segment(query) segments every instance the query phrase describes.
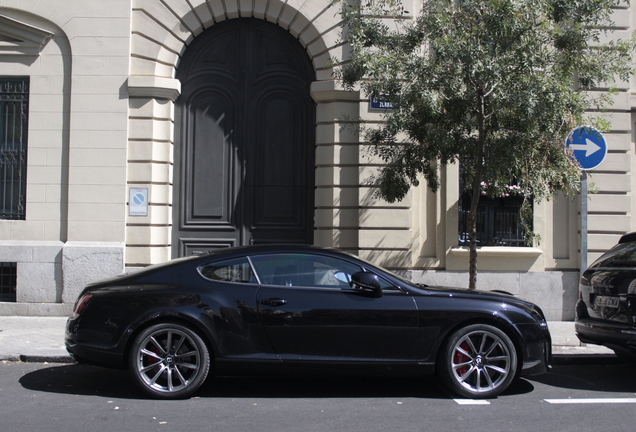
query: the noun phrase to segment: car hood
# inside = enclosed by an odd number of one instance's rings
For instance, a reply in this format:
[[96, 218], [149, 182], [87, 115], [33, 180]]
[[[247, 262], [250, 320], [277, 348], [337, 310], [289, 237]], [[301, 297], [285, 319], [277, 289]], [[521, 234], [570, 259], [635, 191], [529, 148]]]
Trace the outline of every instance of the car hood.
[[452, 288], [440, 286], [427, 286], [422, 288], [432, 295], [436, 295], [452, 297], [456, 297], [487, 300], [494, 301], [503, 301], [503, 302], [516, 304], [521, 306], [530, 307], [534, 309], [538, 308], [536, 305], [528, 301], [522, 299], [508, 292], [495, 290], [489, 291], [466, 289], [468, 288]]

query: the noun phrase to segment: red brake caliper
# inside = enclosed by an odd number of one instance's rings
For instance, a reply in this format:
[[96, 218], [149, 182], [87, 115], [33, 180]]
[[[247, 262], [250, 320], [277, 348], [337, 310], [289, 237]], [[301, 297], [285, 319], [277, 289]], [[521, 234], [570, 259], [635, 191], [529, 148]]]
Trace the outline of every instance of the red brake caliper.
[[[157, 362], [157, 358], [151, 356], [147, 354], [143, 356], [143, 366], [145, 367]], [[153, 345], [152, 347], [148, 349], [150, 351], [158, 355], [159, 355], [159, 349], [155, 346]]]
[[[469, 359], [467, 356], [458, 350], [456, 350], [453, 359], [453, 363], [457, 365], [457, 364], [466, 363]], [[464, 366], [458, 369], [457, 368], [457, 373], [460, 377], [464, 375], [468, 370], [468, 366]], [[469, 347], [466, 342], [462, 342], [459, 347], [464, 351], [469, 352]]]

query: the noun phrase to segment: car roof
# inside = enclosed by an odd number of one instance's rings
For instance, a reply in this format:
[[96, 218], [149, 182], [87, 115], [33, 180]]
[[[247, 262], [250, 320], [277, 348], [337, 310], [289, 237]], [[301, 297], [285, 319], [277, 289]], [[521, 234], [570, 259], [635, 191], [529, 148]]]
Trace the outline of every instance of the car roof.
[[626, 234], [621, 237], [618, 243], [621, 244], [636, 241], [636, 232], [632, 232], [627, 234]]
[[336, 248], [319, 246], [304, 244], [261, 244], [259, 245], [249, 245], [215, 249], [208, 252], [197, 255], [198, 260], [204, 261], [207, 259], [220, 259], [240, 256], [241, 255], [254, 255], [276, 253], [313, 253], [326, 254], [334, 256], [354, 258], [355, 259], [361, 259], [353, 253]]
[[207, 253], [201, 255], [201, 256], [218, 255], [238, 253], [246, 253], [253, 254], [251, 253], [270, 252], [293, 251], [324, 251], [347, 254], [347, 252], [338, 249], [305, 244], [263, 244], [261, 245], [251, 245], [231, 247], [212, 250]]

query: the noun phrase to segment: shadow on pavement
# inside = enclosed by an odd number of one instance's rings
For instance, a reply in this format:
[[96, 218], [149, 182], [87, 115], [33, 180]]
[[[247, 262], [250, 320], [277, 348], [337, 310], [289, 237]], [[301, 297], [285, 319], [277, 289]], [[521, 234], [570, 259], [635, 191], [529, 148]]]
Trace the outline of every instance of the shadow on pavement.
[[23, 387], [30, 390], [54, 393], [100, 396], [118, 398], [143, 398], [143, 394], [137, 389], [126, 371], [114, 370], [79, 364], [47, 367], [23, 375], [19, 381]]
[[219, 377], [209, 381], [206, 387], [199, 391], [199, 395], [207, 397], [257, 398], [359, 398], [363, 397], [380, 398], [400, 397], [409, 398], [447, 399], [448, 397], [432, 378], [389, 378], [381, 377], [351, 378], [259, 377]]
[[[196, 393], [194, 397], [215, 398], [377, 398], [401, 397], [406, 398], [446, 399], [452, 398], [434, 378], [371, 377], [355, 378], [257, 377], [218, 377], [211, 379]], [[49, 366], [23, 375], [20, 379], [20, 384], [26, 389], [43, 392], [95, 396], [126, 399], [149, 399], [134, 384], [127, 371], [115, 370], [80, 364], [58, 366]], [[530, 382], [522, 379], [514, 382], [501, 396], [509, 396], [532, 392], [534, 388]]]
[[540, 383], [554, 387], [578, 390], [614, 392], [636, 392], [636, 370], [633, 364], [622, 363], [618, 362], [609, 362], [605, 364], [557, 365], [552, 367], [548, 373], [527, 378], [534, 382]]

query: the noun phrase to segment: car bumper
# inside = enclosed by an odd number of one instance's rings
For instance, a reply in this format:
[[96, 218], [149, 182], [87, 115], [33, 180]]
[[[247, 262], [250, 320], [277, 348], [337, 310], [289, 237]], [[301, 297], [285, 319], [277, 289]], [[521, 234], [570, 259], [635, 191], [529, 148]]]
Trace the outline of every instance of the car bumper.
[[549, 365], [550, 367], [552, 354], [551, 347], [551, 337], [548, 328], [532, 324], [532, 325], [519, 326], [522, 332], [526, 336], [525, 349], [520, 376], [528, 376], [541, 374], [547, 372]]
[[612, 349], [621, 349], [630, 351], [636, 353], [636, 327], [626, 324], [612, 323], [586, 318], [580, 318], [575, 323], [575, 331], [577, 336], [581, 342], [607, 346]]
[[66, 325], [65, 338], [65, 346], [68, 353], [78, 362], [102, 366], [117, 368], [124, 368], [123, 353], [116, 349], [83, 343], [78, 336], [78, 325], [79, 323], [77, 318], [69, 318]]

